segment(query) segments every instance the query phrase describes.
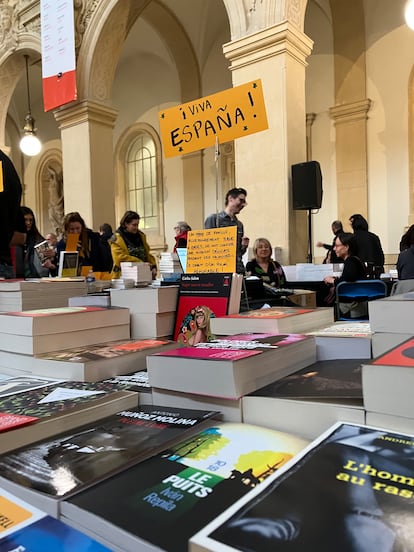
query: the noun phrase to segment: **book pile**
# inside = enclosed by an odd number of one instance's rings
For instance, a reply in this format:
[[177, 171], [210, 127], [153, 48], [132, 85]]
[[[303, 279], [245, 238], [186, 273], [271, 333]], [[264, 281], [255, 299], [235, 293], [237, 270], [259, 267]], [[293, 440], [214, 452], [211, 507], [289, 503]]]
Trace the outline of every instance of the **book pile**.
[[113, 279], [111, 282], [111, 286], [109, 286], [113, 289], [131, 289], [135, 287], [135, 282], [133, 278], [119, 278], [117, 279]]
[[164, 287], [156, 286], [149, 286], [141, 288], [128, 290], [122, 290], [110, 289], [111, 306], [127, 307], [130, 312], [131, 338], [138, 339], [171, 337], [173, 332], [178, 291], [178, 286], [168, 286]]
[[147, 366], [150, 384], [157, 401], [173, 406], [184, 400], [186, 405], [215, 405], [219, 410], [218, 401], [225, 420], [238, 421], [242, 419], [241, 397], [267, 384], [275, 381], [316, 361], [316, 350], [313, 338], [301, 335], [263, 334], [241, 334], [213, 340], [190, 347], [185, 347], [157, 353], [147, 356]]
[[165, 274], [169, 275], [172, 273], [180, 274], [183, 272], [177, 253], [162, 252], [161, 255], [159, 265], [159, 270], [162, 276]]
[[148, 263], [140, 262], [121, 262], [121, 278], [126, 279], [133, 279], [135, 286], [140, 286], [149, 285], [152, 281], [152, 275], [150, 266]]
[[367, 359], [372, 357], [371, 345], [372, 337], [371, 327], [369, 322], [335, 322], [335, 323], [307, 332], [307, 335], [311, 335], [315, 338], [317, 353], [317, 359], [322, 360], [354, 358]]
[[37, 278], [39, 279], [21, 280], [10, 280], [0, 281], [0, 311], [6, 312], [13, 311], [22, 311], [43, 308], [46, 306], [49, 308], [64, 307], [68, 305], [68, 299], [75, 295], [84, 295], [87, 291], [86, 283], [84, 278]]

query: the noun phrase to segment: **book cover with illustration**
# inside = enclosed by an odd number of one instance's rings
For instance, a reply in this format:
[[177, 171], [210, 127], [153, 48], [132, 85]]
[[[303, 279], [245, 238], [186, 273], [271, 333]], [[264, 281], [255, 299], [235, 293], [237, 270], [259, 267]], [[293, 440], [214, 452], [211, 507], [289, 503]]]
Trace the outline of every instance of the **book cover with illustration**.
[[181, 552], [187, 549], [188, 538], [226, 507], [255, 487], [280, 468], [307, 445], [307, 441], [285, 433], [240, 423], [227, 423], [221, 422], [174, 446], [155, 457], [137, 465], [122, 473], [81, 493], [62, 503], [62, 515], [81, 524], [88, 524], [93, 531], [102, 534], [113, 542], [118, 542], [115, 526], [136, 537], [135, 550], [145, 550], [144, 542], [149, 542], [165, 550]]
[[358, 550], [390, 552], [412, 550], [414, 545], [414, 437], [368, 426], [339, 423], [332, 427], [296, 457], [292, 463], [271, 476], [247, 497], [243, 498], [191, 539], [190, 551], [194, 552], [226, 549], [254, 552], [272, 551], [307, 552], [311, 550], [348, 552]]
[[239, 311], [241, 290], [241, 279], [240, 275], [229, 273], [201, 273], [199, 274], [183, 274], [180, 281], [174, 333], [174, 340], [186, 346], [192, 346], [200, 342], [205, 342], [210, 340], [212, 336], [210, 325], [210, 319], [216, 317]]
[[7, 396], [27, 392], [34, 389], [55, 385], [60, 381], [55, 378], [43, 378], [30, 375], [25, 376], [18, 376], [6, 378], [0, 381], [0, 399]]
[[60, 382], [60, 383], [45, 387], [33, 389], [26, 392], [0, 397], [0, 413], [28, 416], [39, 418], [28, 426], [20, 426], [0, 433], [0, 453], [4, 453], [63, 431], [72, 429], [112, 414], [123, 409], [137, 406], [138, 401], [137, 394], [132, 392], [119, 390], [113, 385], [100, 382], [94, 383], [72, 382]]
[[[123, 411], [73, 431], [47, 439], [0, 457], [0, 482], [3, 487], [23, 498], [27, 498], [27, 490], [45, 494], [52, 499], [60, 499], [87, 487], [163, 450], [172, 444], [182, 440], [198, 431], [202, 428], [213, 423], [210, 419], [220, 413], [213, 411], [182, 409], [174, 409], [156, 406], [144, 406]], [[48, 507], [45, 501], [41, 506], [49, 513], [56, 513], [57, 503]]]
[[383, 365], [392, 366], [399, 366], [414, 367], [414, 337], [405, 341], [400, 345], [392, 349], [386, 353], [375, 359], [371, 363], [372, 365], [377, 366]]
[[108, 552], [110, 550], [79, 531], [47, 515], [40, 510], [1, 489], [0, 494], [0, 552], [43, 552], [47, 551], [60, 552], [71, 550], [78, 552]]

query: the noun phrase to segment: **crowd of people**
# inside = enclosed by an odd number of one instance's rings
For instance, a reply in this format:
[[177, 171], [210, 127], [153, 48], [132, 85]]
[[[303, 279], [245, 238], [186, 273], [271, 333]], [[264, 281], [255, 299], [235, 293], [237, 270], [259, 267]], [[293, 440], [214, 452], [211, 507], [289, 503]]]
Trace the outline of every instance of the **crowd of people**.
[[[137, 212], [129, 210], [122, 216], [118, 227], [114, 233], [110, 224], [104, 222], [97, 233], [88, 227], [79, 212], [67, 213], [64, 218], [62, 235], [58, 237], [52, 231], [44, 237], [38, 229], [34, 212], [30, 207], [20, 205], [22, 190], [21, 182], [10, 158], [0, 149], [1, 178], [0, 183], [0, 215], [0, 278], [57, 276], [60, 253], [66, 249], [69, 234], [78, 234], [76, 247], [79, 254], [79, 273], [86, 266], [94, 272], [107, 273], [114, 279], [121, 276], [121, 261], [139, 261], [149, 263], [154, 279], [157, 274], [157, 264], [144, 232], [139, 229], [140, 216]], [[368, 221], [360, 214], [354, 214], [348, 219], [353, 232], [345, 232], [341, 221], [335, 219], [331, 226], [334, 236], [332, 244], [317, 241], [316, 246], [325, 248], [327, 252], [324, 263], [344, 263], [341, 277], [327, 276], [324, 282], [333, 289], [342, 281], [354, 281], [367, 278], [379, 278], [384, 271], [384, 255], [380, 238], [369, 230]], [[253, 247], [253, 258], [244, 265], [243, 256], [249, 245], [249, 239], [244, 233], [244, 226], [237, 216], [247, 204], [247, 191], [243, 188], [231, 188], [226, 194], [224, 209], [207, 217], [203, 226], [207, 229], [235, 226], [237, 230], [236, 239], [236, 272], [260, 278], [266, 286], [278, 289], [285, 287], [287, 282], [282, 266], [272, 256], [272, 245], [266, 237], [256, 238]], [[414, 279], [414, 224], [407, 229], [401, 239], [397, 267], [399, 280]], [[175, 237], [173, 251], [187, 246], [188, 233], [192, 227], [185, 221], [178, 221], [174, 227]], [[47, 242], [49, 246], [41, 260], [36, 253], [36, 245]]]

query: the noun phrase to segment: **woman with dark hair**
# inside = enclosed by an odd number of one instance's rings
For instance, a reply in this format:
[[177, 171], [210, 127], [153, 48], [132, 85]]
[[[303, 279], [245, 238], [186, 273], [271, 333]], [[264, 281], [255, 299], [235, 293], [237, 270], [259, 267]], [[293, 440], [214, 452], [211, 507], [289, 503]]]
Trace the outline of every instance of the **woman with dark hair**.
[[87, 227], [84, 220], [78, 212], [70, 212], [64, 217], [63, 228], [64, 232], [63, 237], [57, 244], [57, 259], [59, 259], [60, 252], [66, 250], [66, 243], [68, 234], [78, 234], [78, 241], [77, 250], [79, 253], [79, 274], [83, 266], [90, 266], [94, 272], [104, 272], [111, 269], [107, 265], [106, 267], [101, 248], [99, 234], [88, 228]]
[[366, 272], [369, 277], [379, 278], [384, 271], [384, 255], [380, 239], [377, 235], [369, 231], [368, 221], [360, 214], [354, 214], [349, 218], [354, 234], [358, 251], [358, 255], [361, 261], [367, 264]]
[[358, 252], [356, 240], [354, 234], [350, 233], [341, 233], [336, 238], [334, 248], [336, 254], [343, 262], [343, 269], [341, 277], [328, 276], [324, 278], [325, 283], [337, 285], [339, 283], [343, 281], [351, 282], [367, 278], [366, 277], [366, 268], [358, 256]]
[[37, 227], [34, 212], [29, 207], [21, 206], [21, 210], [24, 218], [26, 229], [26, 241], [22, 249], [22, 260], [20, 264], [16, 257], [17, 267], [22, 264], [22, 268], [18, 268], [17, 272], [27, 278], [32, 278], [45, 277], [49, 276], [49, 268], [51, 269], [55, 268], [52, 261], [54, 254], [53, 250], [50, 251], [50, 257], [52, 258], [43, 265], [42, 264], [35, 250], [35, 246], [46, 239], [41, 234]]
[[153, 278], [156, 278], [157, 268], [155, 259], [151, 253], [145, 234], [138, 228], [140, 217], [137, 212], [129, 210], [122, 217], [118, 228], [110, 240], [111, 249], [113, 261], [113, 278], [119, 278], [121, 274], [121, 262], [145, 262], [150, 264], [152, 272]]
[[397, 266], [398, 278], [399, 280], [403, 280], [414, 279], [414, 225], [411, 225], [408, 229], [406, 233], [402, 237], [400, 243], [400, 252], [398, 258], [396, 268]]
[[[358, 251], [355, 236], [351, 233], [341, 233], [336, 237], [334, 249], [336, 254], [343, 262], [343, 269], [341, 277], [328, 276], [324, 278], [324, 282], [331, 286], [330, 292], [325, 300], [328, 305], [334, 305], [336, 294], [336, 286], [341, 282], [354, 282], [358, 280], [366, 279], [366, 268], [357, 255]], [[356, 301], [349, 303], [339, 303], [339, 309], [342, 315], [348, 315], [352, 318], [366, 315], [367, 307], [366, 302], [357, 303]]]

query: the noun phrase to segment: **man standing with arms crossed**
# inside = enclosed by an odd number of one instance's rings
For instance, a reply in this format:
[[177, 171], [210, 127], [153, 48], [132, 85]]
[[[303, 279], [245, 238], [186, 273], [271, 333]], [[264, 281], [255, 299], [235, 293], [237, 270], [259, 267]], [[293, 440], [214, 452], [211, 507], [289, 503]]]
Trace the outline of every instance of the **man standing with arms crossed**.
[[14, 166], [10, 158], [0, 149], [0, 256], [0, 278], [4, 278], [9, 279], [14, 277], [14, 273], [10, 250], [10, 245], [23, 245], [25, 241], [25, 231], [24, 220], [20, 209], [20, 205], [22, 190], [20, 179]]
[[245, 269], [242, 258], [249, 244], [249, 238], [245, 237], [243, 224], [238, 220], [237, 215], [247, 204], [246, 198], [247, 194], [246, 190], [243, 188], [232, 188], [226, 193], [225, 200], [225, 209], [217, 214], [210, 214], [205, 221], [204, 226], [207, 229], [237, 226], [237, 238], [236, 261], [236, 273], [245, 274]]

